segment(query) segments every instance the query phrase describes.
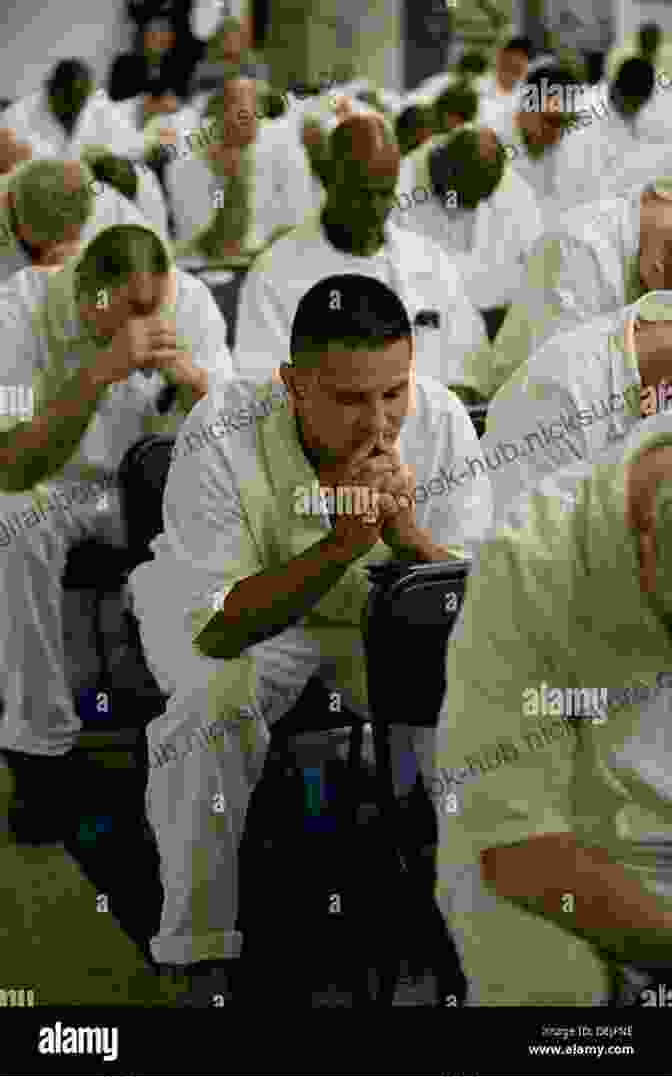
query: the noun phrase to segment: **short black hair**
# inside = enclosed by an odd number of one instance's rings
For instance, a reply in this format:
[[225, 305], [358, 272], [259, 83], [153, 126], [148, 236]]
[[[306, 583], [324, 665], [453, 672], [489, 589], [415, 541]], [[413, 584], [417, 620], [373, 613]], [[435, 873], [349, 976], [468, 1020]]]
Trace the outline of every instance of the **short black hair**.
[[94, 79], [92, 69], [83, 60], [76, 58], [69, 58], [58, 62], [48, 76], [46, 85], [49, 93], [59, 89], [69, 89], [75, 81], [85, 80], [93, 85]]
[[500, 183], [507, 161], [507, 153], [500, 140], [496, 139], [496, 154], [490, 161], [482, 158], [478, 129], [460, 129], [446, 144], [433, 147], [428, 158], [429, 175], [435, 195], [443, 202], [449, 190], [457, 193], [457, 207], [475, 208], [479, 201], [489, 198]]
[[166, 274], [172, 266], [166, 248], [158, 235], [149, 228], [140, 225], [130, 224], [113, 226], [99, 232], [88, 245], [75, 271], [77, 295], [90, 299], [96, 296], [98, 291], [108, 286], [113, 287], [125, 282], [138, 269], [137, 252], [143, 248], [143, 264], [149, 254], [150, 271], [155, 274]]
[[450, 114], [456, 114], [462, 117], [465, 123], [473, 122], [478, 110], [478, 95], [467, 82], [459, 81], [456, 85], [449, 87], [440, 94], [434, 103], [434, 110], [438, 126], [440, 126], [446, 116]]
[[655, 84], [655, 68], [650, 61], [641, 57], [633, 57], [624, 61], [619, 68], [611, 88], [623, 97], [639, 99], [643, 102], [647, 101], [653, 92]]
[[433, 129], [434, 123], [434, 116], [433, 109], [427, 105], [418, 104], [408, 106], [399, 113], [395, 121], [395, 133], [403, 154], [416, 146], [418, 132], [426, 128]]
[[409, 316], [401, 300], [393, 290], [378, 279], [358, 274], [343, 274], [324, 278], [311, 287], [301, 298], [292, 322], [290, 345], [290, 354], [293, 365], [302, 369], [314, 369], [319, 363], [319, 358], [333, 342], [353, 348], [379, 349], [401, 339], [411, 340], [413, 333]]
[[646, 56], [650, 55], [655, 52], [662, 38], [662, 30], [659, 24], [654, 21], [649, 21], [639, 25], [637, 33], [637, 43], [639, 51]]
[[457, 67], [457, 71], [461, 74], [472, 76], [477, 76], [486, 72], [489, 65], [487, 57], [483, 53], [473, 50], [464, 53], [458, 62]]
[[502, 48], [506, 51], [517, 51], [524, 52], [529, 60], [533, 52], [533, 45], [531, 39], [525, 36], [517, 36], [510, 39]]
[[108, 153], [104, 153], [88, 162], [91, 170], [98, 181], [110, 185], [130, 201], [135, 202], [138, 192], [138, 173], [132, 161], [128, 158]]

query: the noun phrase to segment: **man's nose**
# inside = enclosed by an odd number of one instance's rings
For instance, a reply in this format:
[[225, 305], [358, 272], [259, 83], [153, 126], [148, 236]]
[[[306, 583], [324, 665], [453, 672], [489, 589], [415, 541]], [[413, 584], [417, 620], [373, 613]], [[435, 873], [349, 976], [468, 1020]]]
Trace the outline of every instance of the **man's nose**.
[[154, 308], [156, 301], [154, 282], [152, 275], [147, 273], [137, 274], [130, 278], [128, 298], [129, 304], [135, 313], [140, 316], [151, 313]]
[[367, 432], [367, 436], [372, 436], [375, 434], [383, 434], [387, 427], [387, 417], [383, 399], [371, 405], [367, 410], [363, 421], [363, 425]]

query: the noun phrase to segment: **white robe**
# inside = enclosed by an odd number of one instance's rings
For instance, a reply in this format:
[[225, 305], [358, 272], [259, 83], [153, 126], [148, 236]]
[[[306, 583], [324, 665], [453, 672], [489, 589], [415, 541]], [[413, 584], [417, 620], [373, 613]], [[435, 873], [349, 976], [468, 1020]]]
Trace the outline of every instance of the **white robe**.
[[483, 382], [479, 390], [489, 397], [555, 332], [575, 326], [602, 313], [614, 312], [638, 298], [638, 258], [640, 234], [640, 210], [642, 187], [638, 186], [617, 197], [575, 208], [562, 217], [556, 231], [543, 235], [534, 246], [529, 256], [525, 280], [494, 342], [489, 380]]
[[[444, 208], [439, 199], [430, 193], [432, 189], [428, 166], [429, 151], [442, 140], [433, 138], [430, 143], [420, 147], [405, 158], [400, 173], [398, 192], [403, 207], [394, 211], [394, 221], [403, 227], [426, 236], [436, 242], [456, 264], [463, 278], [467, 293], [472, 303], [480, 310], [509, 304], [521, 284], [529, 251], [542, 232], [542, 217], [533, 190], [510, 166], [506, 166], [497, 189], [473, 211], [458, 211]], [[462, 227], [463, 220], [470, 225], [467, 229]]]
[[[136, 569], [130, 580], [147, 660], [163, 689], [172, 694], [164, 715], [147, 725], [150, 764], [146, 811], [158, 841], [164, 897], [160, 928], [150, 943], [156, 961], [179, 964], [238, 957], [242, 940], [236, 929], [237, 853], [251, 791], [259, 777], [269, 740], [269, 727], [291, 708], [313, 673], [342, 696], [343, 704], [365, 719], [369, 717], [360, 618], [368, 587], [362, 565], [388, 559], [389, 550], [382, 542], [360, 559], [304, 619], [230, 660], [208, 658], [194, 643], [237, 582], [297, 556], [325, 536], [332, 525], [323, 516], [305, 517], [292, 512], [296, 488], [314, 481], [314, 473], [298, 443], [295, 424], [283, 401], [284, 387], [256, 386], [241, 378], [199, 402], [186, 420], [163, 497], [165, 530], [153, 543], [155, 558]], [[440, 544], [462, 547], [479, 540], [490, 522], [490, 487], [483, 473], [478, 442], [463, 405], [435, 381], [417, 379], [416, 407], [408, 415], [398, 442], [401, 459], [416, 466], [416, 480], [430, 496], [417, 495], [417, 524]], [[415, 781], [414, 750], [429, 785], [432, 770], [434, 730], [396, 726], [392, 739], [393, 772], [405, 794]], [[432, 491], [431, 480], [467, 456], [475, 462], [474, 480]], [[203, 445], [201, 431], [212, 434]]]
[[[103, 190], [98, 194], [94, 194], [92, 213], [82, 229], [80, 244], [82, 249], [101, 231], [112, 226], [128, 224], [137, 224], [145, 226], [152, 223], [141, 211], [140, 207], [131, 202], [109, 185], [103, 184]], [[2, 235], [0, 239], [0, 283], [4, 282], [15, 273], [32, 265], [28, 256], [16, 242], [13, 236], [9, 237]], [[99, 190], [99, 185], [95, 185], [94, 191]]]
[[[298, 225], [316, 208], [316, 195], [311, 179], [308, 161], [302, 146], [295, 142], [283, 138], [284, 130], [276, 132], [271, 124], [262, 124], [254, 148], [254, 171], [251, 230], [246, 239], [246, 246], [255, 247], [265, 243], [278, 228]], [[187, 154], [181, 159], [172, 160], [166, 168], [165, 179], [175, 217], [177, 241], [190, 240], [210, 223], [216, 207], [216, 190], [226, 191], [227, 179], [215, 176], [205, 160]]]
[[[624, 340], [625, 325], [634, 317], [638, 306], [637, 302], [618, 312], [600, 316], [570, 331], [556, 334], [499, 389], [488, 407], [486, 431], [480, 443], [488, 460], [497, 520], [521, 492], [546, 475], [579, 462], [593, 460], [614, 441], [624, 437], [640, 420], [641, 379], [635, 354], [628, 355]], [[660, 294], [672, 301], [672, 292]]]
[[79, 157], [86, 146], [104, 146], [117, 155], [142, 156], [145, 148], [145, 136], [134, 128], [129, 119], [128, 112], [109, 99], [105, 90], [99, 89], [89, 97], [78, 119], [71, 138], [48, 108], [46, 89], [14, 102], [3, 114], [3, 125], [14, 130], [18, 138], [31, 144], [34, 156], [63, 157]]
[[257, 259], [241, 290], [238, 315], [234, 361], [241, 376], [265, 380], [289, 357], [289, 344], [292, 322], [300, 299], [319, 280], [334, 274], [357, 273], [381, 280], [393, 289], [404, 302], [412, 323], [419, 310], [430, 309], [440, 312], [440, 329], [425, 328], [416, 332], [417, 374], [436, 378], [444, 384], [475, 384], [483, 374], [477, 375], [474, 368], [489, 365], [491, 351], [482, 318], [469, 301], [460, 275], [454, 264], [433, 242], [388, 222], [385, 243], [373, 257], [365, 258], [339, 251], [328, 242], [318, 218], [312, 218], [275, 243]]

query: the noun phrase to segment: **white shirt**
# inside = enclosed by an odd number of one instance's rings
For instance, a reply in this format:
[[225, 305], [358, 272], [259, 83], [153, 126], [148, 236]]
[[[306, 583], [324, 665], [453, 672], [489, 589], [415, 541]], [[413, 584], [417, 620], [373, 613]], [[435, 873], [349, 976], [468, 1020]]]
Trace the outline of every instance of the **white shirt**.
[[135, 202], [137, 208], [142, 216], [161, 237], [165, 241], [169, 240], [167, 208], [163, 192], [156, 176], [150, 168], [135, 165], [135, 169], [138, 176], [138, 187]]
[[575, 128], [565, 133], [558, 144], [547, 149], [538, 160], [529, 156], [519, 130], [515, 129], [511, 144], [511, 163], [534, 190], [544, 217], [546, 228], [555, 225], [559, 213], [574, 206], [596, 199], [600, 196], [605, 177], [610, 177], [612, 152], [606, 139], [594, 136], [588, 128]]
[[[316, 199], [305, 150], [296, 142], [282, 140], [283, 131], [275, 132], [270, 124], [262, 124], [253, 148], [254, 160], [254, 175], [252, 189], [252, 214], [251, 231], [246, 240], [246, 246], [254, 247], [265, 243], [277, 228], [291, 227], [303, 221], [308, 213], [314, 212]], [[176, 236], [177, 241], [190, 240], [209, 224], [216, 208], [216, 190], [225, 192], [229, 179], [214, 174], [205, 160], [190, 155], [170, 162], [165, 171], [165, 180], [175, 216]]]
[[601, 314], [615, 311], [635, 301], [637, 294], [630, 294], [637, 284], [642, 186], [638, 186], [619, 196], [572, 209], [561, 217], [557, 229], [544, 235], [535, 243], [528, 260], [525, 280], [495, 340], [489, 381], [482, 384], [481, 391], [489, 397], [554, 333]]
[[[296, 486], [309, 486], [316, 476], [299, 444], [283, 385], [273, 382], [259, 384], [237, 377], [195, 405], [182, 428], [164, 496], [165, 531], [152, 542], [155, 558], [135, 571], [131, 580], [135, 609], [142, 619], [144, 636], [154, 637], [165, 655], [175, 655], [171, 678], [180, 693], [189, 692], [178, 671], [194, 670], [193, 641], [214, 615], [213, 596], [217, 594], [222, 602], [239, 581], [300, 553], [332, 527], [327, 516], [310, 519], [293, 513]], [[440, 482], [441, 467], [450, 475], [454, 464], [480, 457], [478, 441], [463, 404], [434, 379], [416, 378], [415, 407], [409, 411], [399, 438], [400, 460], [416, 469], [416, 523], [441, 545], [462, 547], [477, 542], [491, 524], [490, 482], [479, 466], [472, 481], [456, 481], [449, 491]], [[366, 587], [354, 586], [355, 568], [318, 605], [323, 617], [358, 628]], [[385, 545], [376, 547], [375, 560], [385, 559]], [[428, 486], [431, 479], [439, 481], [443, 494]], [[201, 658], [197, 668], [217, 667]], [[165, 603], [157, 604], [157, 594], [165, 596]]]
[[481, 201], [475, 210], [459, 210], [444, 207], [438, 198], [429, 193], [432, 189], [428, 166], [429, 152], [442, 139], [433, 139], [428, 143], [411, 152], [402, 163], [398, 187], [399, 195], [416, 193], [409, 208], [394, 211], [394, 221], [403, 227], [426, 236], [436, 242], [456, 264], [461, 274], [470, 300], [479, 309], [508, 305], [522, 282], [528, 254], [533, 244], [543, 231], [542, 217], [533, 190], [511, 166], [505, 166], [501, 181], [489, 199]]
[[275, 243], [256, 260], [241, 289], [239, 304], [234, 361], [241, 376], [265, 380], [289, 357], [289, 343], [292, 322], [300, 299], [319, 280], [334, 274], [360, 274], [380, 280], [392, 288], [404, 303], [412, 323], [420, 310], [437, 310], [440, 315], [440, 329], [420, 329], [416, 335], [417, 375], [433, 377], [447, 385], [475, 380], [471, 365], [489, 364], [490, 348], [482, 318], [469, 301], [460, 275], [453, 262], [432, 241], [387, 222], [385, 243], [373, 257], [360, 257], [337, 250], [327, 239], [319, 219], [311, 218]]
[[[497, 520], [523, 490], [546, 475], [581, 461], [593, 460], [614, 441], [624, 437], [640, 419], [640, 398], [641, 380], [635, 356], [627, 356], [624, 341], [624, 331], [627, 321], [633, 318], [638, 307], [636, 303], [621, 311], [601, 316], [570, 331], [555, 334], [497, 391], [488, 408], [486, 432], [480, 443], [492, 467], [490, 471]], [[506, 448], [506, 461], [502, 447], [505, 443], [515, 448]], [[662, 297], [672, 298], [672, 293], [657, 293]]]
[[520, 106], [522, 91], [522, 84], [518, 83], [511, 92], [502, 90], [497, 83], [496, 77], [493, 73], [486, 79], [480, 81], [480, 92], [478, 113], [475, 122], [480, 126], [492, 128], [504, 142], [508, 142], [514, 137], [515, 115]]
[[458, 79], [457, 74], [453, 71], [439, 73], [424, 80], [413, 90], [404, 97], [402, 104], [402, 108], [418, 105], [425, 105], [433, 103], [448, 87], [457, 83]]
[[[148, 222], [141, 210], [109, 185], [103, 184], [101, 194], [94, 194], [92, 213], [82, 229], [80, 244], [82, 249], [102, 230], [116, 225], [137, 224], [145, 226]], [[0, 236], [0, 283], [8, 280], [10, 276], [20, 270], [28, 268], [32, 264], [28, 256], [12, 237]], [[93, 187], [94, 193], [101, 186], [97, 184]]]
[[15, 130], [18, 138], [31, 144], [34, 156], [59, 157], [78, 157], [86, 146], [102, 146], [119, 155], [143, 155], [145, 148], [145, 137], [132, 126], [128, 117], [128, 110], [121, 109], [109, 99], [105, 91], [101, 89], [91, 94], [80, 114], [71, 138], [48, 108], [46, 89], [14, 102], [3, 114], [3, 124]]
[[[166, 383], [158, 372], [147, 378], [135, 371], [130, 377], [107, 390], [77, 449], [57, 477], [76, 479], [91, 466], [101, 473], [116, 472], [127, 449], [146, 433], [145, 420], [158, 415], [155, 405], [157, 396]], [[49, 368], [51, 363], [47, 338], [43, 330], [36, 333], [33, 318], [44, 305], [49, 274], [33, 269], [25, 269], [14, 276], [0, 291], [0, 333], [2, 363], [0, 379], [4, 385], [33, 385], [40, 371]], [[175, 318], [178, 335], [189, 344], [194, 364], [208, 372], [211, 387], [220, 379], [232, 377], [232, 360], [226, 344], [226, 325], [207, 287], [194, 277], [176, 269], [177, 293]], [[79, 366], [78, 352], [74, 349], [66, 360], [67, 370], [74, 370]], [[79, 324], [72, 324], [67, 329], [67, 338], [76, 340], [81, 331]]]

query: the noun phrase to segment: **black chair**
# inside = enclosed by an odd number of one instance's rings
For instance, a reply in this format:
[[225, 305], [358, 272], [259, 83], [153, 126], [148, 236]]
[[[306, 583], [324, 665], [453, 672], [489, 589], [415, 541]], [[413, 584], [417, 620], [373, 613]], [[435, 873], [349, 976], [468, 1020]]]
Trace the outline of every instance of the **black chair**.
[[[139, 563], [150, 558], [149, 544], [162, 528], [161, 505], [174, 439], [166, 436], [152, 435], [142, 439], [129, 450], [122, 461], [118, 475], [122, 513], [127, 526], [128, 546], [121, 550], [96, 539], [87, 540], [73, 548], [68, 556], [62, 582], [64, 590], [93, 590], [94, 640], [99, 670], [94, 690], [96, 694], [108, 692], [112, 681], [108, 654], [102, 624], [102, 605], [106, 596], [123, 592], [130, 573]], [[90, 728], [87, 721], [75, 748], [80, 750], [145, 751], [144, 725], [163, 710], [165, 699], [147, 670], [149, 681], [148, 692], [139, 701], [142, 705], [141, 721], [121, 728], [107, 726], [101, 721], [100, 726]], [[138, 643], [134, 620], [127, 617], [127, 627], [132, 642]]]
[[[367, 659], [368, 691], [374, 736], [378, 803], [387, 838], [400, 862], [407, 887], [409, 907], [435, 929], [436, 951], [433, 966], [436, 975], [439, 1005], [451, 993], [463, 1001], [466, 996], [466, 985], [455, 947], [433, 898], [433, 876], [425, 886], [413, 878], [412, 853], [403, 847], [401, 813], [394, 790], [389, 739], [390, 726], [396, 723], [429, 727], [436, 727], [446, 689], [445, 672], [447, 643], [464, 599], [469, 562], [458, 560], [431, 564], [390, 563], [369, 568], [372, 586], [363, 624], [364, 641]], [[399, 974], [401, 952], [391, 950], [379, 997], [382, 1004], [391, 1004]]]
[[[86, 722], [71, 753], [72, 781], [76, 784], [77, 808], [64, 843], [99, 893], [109, 894], [111, 912], [151, 966], [156, 967], [149, 948], [149, 940], [158, 928], [163, 891], [160, 880], [160, 865], [154, 837], [145, 816], [144, 799], [148, 767], [145, 725], [164, 711], [166, 698], [142, 661], [147, 681], [147, 694], [139, 696], [137, 683], [119, 708], [125, 722], [120, 727], [113, 695], [112, 706], [113, 722]], [[105, 638], [101, 623], [101, 605], [106, 595], [123, 589], [133, 568], [150, 556], [149, 543], [162, 528], [162, 496], [172, 452], [173, 438], [152, 435], [133, 446], [123, 459], [119, 473], [121, 508], [126, 521], [129, 543], [124, 551], [93, 540], [74, 548], [67, 561], [63, 585], [67, 588], [91, 588], [94, 593], [94, 632], [100, 669], [95, 692], [113, 689]], [[123, 791], [119, 784], [120, 771], [111, 768], [96, 754], [129, 753], [133, 766], [123, 771]], [[142, 649], [135, 619], [127, 614], [128, 637], [141, 661]], [[133, 862], [136, 879], [132, 889], [125, 882], [124, 863]], [[117, 682], [113, 687], [117, 697], [122, 687]], [[95, 833], [102, 822], [103, 833]]]
[[[267, 807], [271, 817], [278, 815], [278, 801], [287, 797], [287, 782], [273, 786], [273, 775], [283, 777], [294, 776], [297, 794], [296, 812], [289, 822], [294, 831], [301, 828], [303, 813], [303, 785], [297, 741], [302, 735], [344, 729], [350, 739], [345, 780], [340, 783], [343, 794], [337, 806], [338, 821], [344, 835], [356, 825], [362, 778], [361, 765], [364, 719], [344, 709], [339, 713], [330, 712], [328, 692], [317, 678], [311, 678], [294, 707], [273, 725], [265, 775], [271, 775], [271, 781], [261, 782], [256, 791], [257, 810], [246, 829], [243, 859], [252, 844], [262, 845], [263, 830], [267, 828]], [[122, 511], [126, 522], [128, 538], [127, 573], [151, 557], [150, 542], [163, 528], [162, 511], [163, 493], [174, 446], [174, 437], [153, 434], [135, 444], [124, 457], [119, 472]], [[367, 969], [356, 963], [353, 969], [353, 992], [358, 1001], [367, 1001]], [[250, 888], [248, 906], [254, 903], [254, 883]], [[252, 915], [253, 930], [263, 919]], [[267, 905], [264, 898], [263, 918], [268, 919]], [[249, 919], [253, 911], [248, 907], [242, 912]], [[146, 741], [143, 730], [142, 741], [146, 753]]]

